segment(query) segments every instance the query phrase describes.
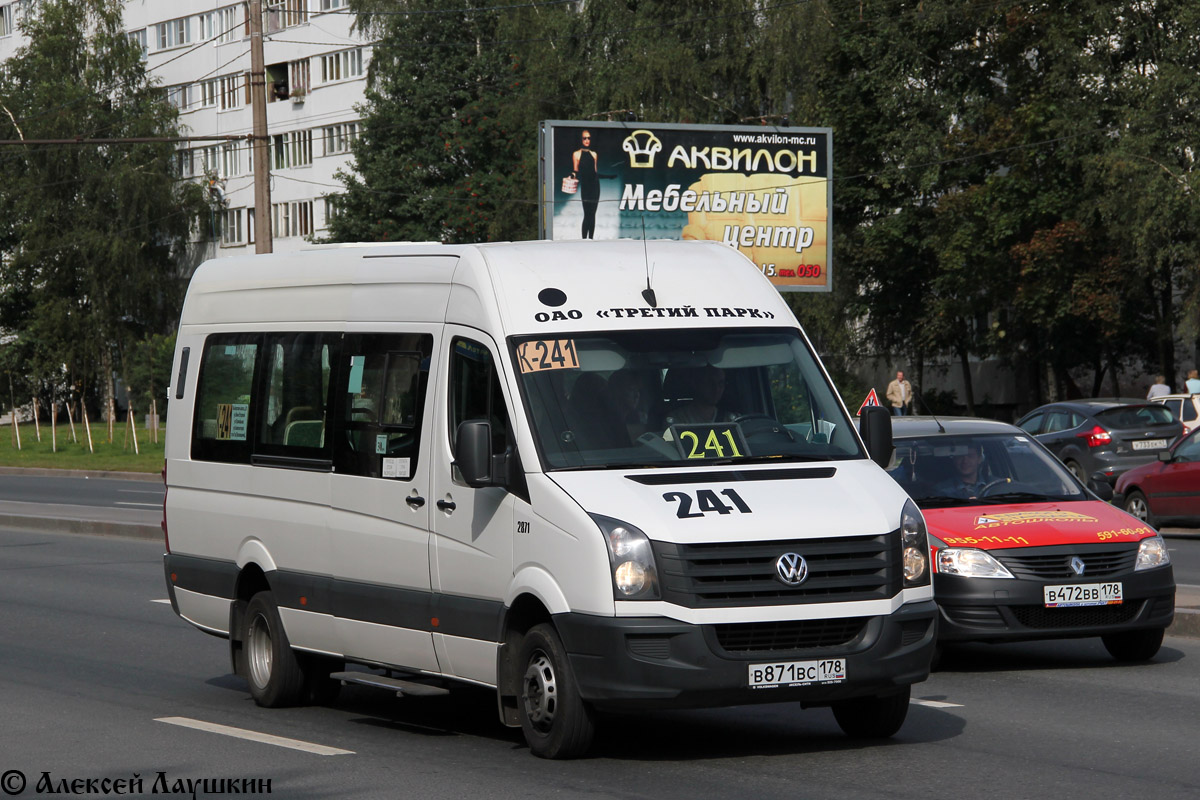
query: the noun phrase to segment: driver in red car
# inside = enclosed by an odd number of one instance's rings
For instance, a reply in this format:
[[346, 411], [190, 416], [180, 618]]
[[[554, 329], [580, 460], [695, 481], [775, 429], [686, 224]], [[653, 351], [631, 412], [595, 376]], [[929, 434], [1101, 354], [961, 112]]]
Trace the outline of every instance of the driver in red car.
[[940, 482], [936, 488], [936, 493], [943, 496], [967, 499], [976, 499], [988, 484], [981, 470], [983, 459], [982, 446], [976, 442], [968, 445], [965, 451], [952, 457], [955, 476]]

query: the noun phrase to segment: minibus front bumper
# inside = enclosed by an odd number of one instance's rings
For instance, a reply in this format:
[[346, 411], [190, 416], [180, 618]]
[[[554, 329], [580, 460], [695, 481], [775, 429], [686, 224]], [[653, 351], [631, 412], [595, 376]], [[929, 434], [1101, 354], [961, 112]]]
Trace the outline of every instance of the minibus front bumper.
[[[566, 648], [581, 696], [595, 707], [617, 709], [713, 707], [772, 702], [799, 702], [807, 706], [819, 706], [850, 698], [888, 695], [927, 678], [937, 636], [937, 609], [934, 600], [907, 603], [890, 615], [842, 620], [817, 620], [789, 623], [749, 623], [745, 631], [729, 630], [735, 626], [695, 625], [658, 617], [617, 618], [574, 614], [555, 615], [554, 622]], [[756, 688], [750, 686], [751, 667], [815, 662], [830, 659], [844, 659], [844, 679]], [[759, 649], [762, 633], [771, 641], [818, 642], [820, 646], [783, 649]], [[830, 645], [827, 640], [850, 633], [850, 640]], [[821, 629], [833, 632], [822, 637]]]

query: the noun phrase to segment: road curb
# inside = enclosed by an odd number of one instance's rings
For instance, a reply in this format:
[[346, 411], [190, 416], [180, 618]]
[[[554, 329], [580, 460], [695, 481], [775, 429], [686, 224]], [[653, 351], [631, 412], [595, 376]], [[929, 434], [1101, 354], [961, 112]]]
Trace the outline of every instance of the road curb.
[[1200, 638], [1200, 609], [1182, 608], [1177, 607], [1175, 611], [1174, 620], [1171, 626], [1166, 631], [1167, 635]]
[[121, 537], [145, 540], [163, 540], [162, 525], [152, 525], [124, 522], [15, 515], [0, 514], [0, 528], [20, 530], [33, 530], [60, 533]]
[[84, 470], [8, 467], [0, 467], [0, 475], [20, 475], [38, 477], [69, 477], [102, 478], [156, 482], [162, 482], [161, 473], [130, 472], [95, 470]]

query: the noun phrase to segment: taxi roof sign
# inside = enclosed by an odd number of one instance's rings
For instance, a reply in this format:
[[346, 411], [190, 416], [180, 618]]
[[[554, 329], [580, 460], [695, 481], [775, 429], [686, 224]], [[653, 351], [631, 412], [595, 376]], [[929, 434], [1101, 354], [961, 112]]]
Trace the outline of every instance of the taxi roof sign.
[[864, 407], [871, 406], [881, 406], [874, 388], [871, 388], [863, 402], [856, 413], [856, 416], [860, 416]]

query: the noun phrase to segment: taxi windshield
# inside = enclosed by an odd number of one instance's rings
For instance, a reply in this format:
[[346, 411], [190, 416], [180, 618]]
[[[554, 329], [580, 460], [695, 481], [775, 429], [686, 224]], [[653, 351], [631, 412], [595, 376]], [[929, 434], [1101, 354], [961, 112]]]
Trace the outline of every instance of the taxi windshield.
[[795, 329], [754, 330], [686, 329], [560, 334], [553, 338], [516, 338], [510, 342], [525, 405], [546, 469], [592, 469], [689, 464], [818, 461], [865, 457], [841, 405], [810, 350]]
[[924, 437], [897, 438], [888, 472], [921, 508], [1083, 500], [1087, 497], [1065, 467], [1027, 435], [1003, 433], [970, 435], [935, 434]]

